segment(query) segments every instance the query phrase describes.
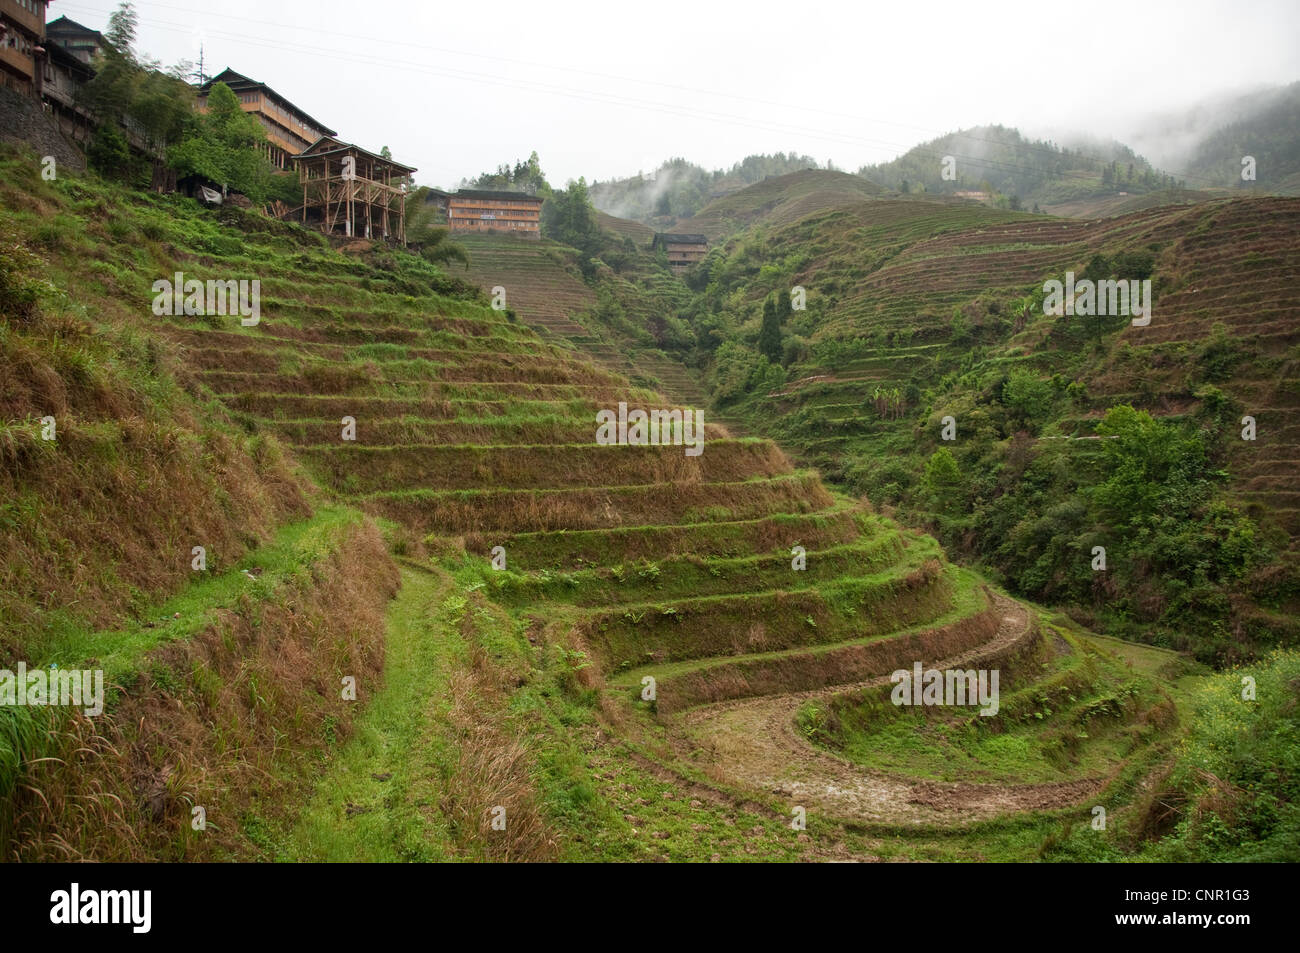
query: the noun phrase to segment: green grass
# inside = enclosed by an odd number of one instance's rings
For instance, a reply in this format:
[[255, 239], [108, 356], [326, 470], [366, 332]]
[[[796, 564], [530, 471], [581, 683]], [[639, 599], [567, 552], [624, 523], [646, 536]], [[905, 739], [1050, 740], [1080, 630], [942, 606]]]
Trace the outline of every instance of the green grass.
[[438, 809], [438, 763], [447, 761], [453, 741], [438, 730], [438, 721], [447, 704], [447, 681], [450, 670], [466, 662], [467, 646], [446, 618], [445, 598], [451, 589], [444, 575], [404, 566], [401, 589], [388, 611], [384, 682], [354, 726], [353, 734], [331, 759], [292, 829], [273, 840], [277, 861], [346, 862], [440, 861], [456, 858], [455, 843]]

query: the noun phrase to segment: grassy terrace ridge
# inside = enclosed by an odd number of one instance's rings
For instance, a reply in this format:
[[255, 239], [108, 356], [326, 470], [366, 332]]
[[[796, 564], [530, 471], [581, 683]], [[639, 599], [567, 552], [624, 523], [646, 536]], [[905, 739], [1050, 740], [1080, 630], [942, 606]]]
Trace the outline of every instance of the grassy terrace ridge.
[[312, 567], [337, 549], [342, 537], [364, 521], [364, 514], [343, 505], [321, 506], [312, 517], [280, 526], [270, 540], [228, 565], [217, 552], [208, 555], [212, 569], [194, 574], [196, 580], [175, 596], [140, 611], [141, 619], [125, 628], [93, 630], [87, 628], [61, 632], [42, 658], [31, 660], [41, 665], [78, 666], [93, 658], [109, 683], [135, 672], [146, 653], [164, 642], [187, 638], [212, 623], [222, 611], [233, 609], [245, 598], [265, 599], [294, 577], [312, 571]]
[[[641, 376], [620, 369], [611, 327], [587, 311], [597, 299], [561, 245], [470, 239], [471, 280], [381, 243], [331, 244], [320, 236], [237, 209], [205, 211], [193, 203], [71, 177], [43, 183], [31, 158], [0, 154], [0, 219], [34, 254], [53, 287], [36, 331], [6, 312], [0, 341], [25, 388], [0, 423], [19, 436], [0, 444], [0, 470], [36, 507], [43, 492], [74, 500], [85, 460], [110, 459], [138, 444], [163, 460], [171, 447], [191, 448], [189, 480], [209, 468], [256, 475], [200, 497], [232, 524], [209, 552], [213, 576], [196, 583], [184, 571], [197, 524], [178, 519], [148, 539], [179, 554], [169, 586], [120, 594], [113, 625], [68, 620], [63, 629], [4, 631], [54, 660], [90, 656], [137, 677], [114, 735], [67, 735], [64, 751], [129, 751], [129, 758], [88, 757], [78, 778], [103, 779], [122, 807], [104, 840], [71, 843], [72, 859], [447, 860], [654, 859], [923, 859], [947, 854], [1032, 859], [1081, 849], [1056, 838], [1064, 824], [1086, 825], [1094, 788], [1025, 792], [999, 774], [1010, 808], [937, 809], [909, 828], [924, 788], [900, 781], [886, 821], [869, 811], [816, 814], [805, 838], [791, 836], [787, 788], [765, 782], [766, 752], [819, 780], [844, 767], [829, 750], [856, 744], [849, 730], [780, 749], [803, 723], [802, 698], [874, 676], [896, 654], [1021, 666], [1007, 709], [1021, 717], [1036, 696], [1079, 683], [1061, 723], [1077, 724], [1086, 706], [1125, 686], [1121, 662], [1085, 666], [1065, 658], [1040, 670], [1025, 667], [1055, 644], [1039, 616], [947, 559], [940, 544], [864, 499], [829, 490], [816, 469], [793, 465], [774, 441], [707, 434], [702, 457], [686, 457], [683, 446], [601, 447], [593, 414], [623, 401], [648, 408], [682, 406], [650, 379], [685, 390], [699, 379], [672, 374], [664, 353]], [[154, 317], [149, 308], [151, 281], [175, 273], [266, 279], [261, 325], [243, 329], [234, 318]], [[7, 856], [47, 856], [57, 849], [62, 807], [98, 804], [53, 763], [10, 758], [11, 780], [54, 794], [47, 811], [30, 798], [1, 833]], [[1119, 819], [1144, 817], [1143, 783], [1167, 766], [1166, 734], [1130, 731], [1127, 749], [1108, 738], [1067, 766], [1072, 783], [1110, 772]], [[629, 323], [684, 295], [633, 263], [626, 275], [597, 275]], [[67, 445], [41, 449], [33, 436], [54, 379], [66, 392]], [[0, 537], [21, 567], [42, 547], [35, 519], [8, 508]], [[59, 551], [69, 567], [61, 593], [92, 593], [113, 583], [76, 568], [82, 546], [71, 525]], [[1155, 662], [1140, 674], [1143, 703], [1168, 693], [1177, 727], [1188, 697]], [[844, 184], [824, 177], [775, 213], [797, 228], [824, 189]], [[181, 435], [135, 431], [132, 418], [167, 400]], [[188, 804], [220, 804], [211, 838], [189, 832]], [[477, 284], [504, 283], [517, 321], [492, 309]], [[641, 675], [660, 679], [662, 711], [640, 699]], [[139, 368], [115, 401], [103, 386], [121, 367]], [[82, 351], [68, 354], [65, 324], [88, 327]], [[698, 733], [691, 719], [707, 709], [720, 731]], [[342, 698], [339, 679], [356, 672], [357, 702]], [[505, 805], [509, 828], [494, 832], [488, 811]], [[252, 486], [276, 502], [257, 509], [242, 495]], [[104, 504], [94, 511], [101, 523], [130, 518]], [[358, 440], [343, 440], [343, 417], [354, 418]], [[889, 371], [852, 354], [858, 372]], [[915, 762], [918, 779], [932, 780], [933, 763]], [[807, 569], [794, 567], [792, 547], [803, 546]], [[962, 207], [956, 229], [979, 216]], [[178, 504], [159, 494], [162, 515]]]
[[648, 657], [667, 661], [723, 655], [742, 656], [757, 651], [846, 641], [861, 632], [881, 632], [937, 617], [952, 597], [951, 576], [924, 565], [909, 572], [877, 573], [873, 577], [840, 581], [834, 587], [798, 588], [721, 595], [648, 603], [641, 606], [617, 606], [591, 614], [580, 627], [595, 655], [612, 670], [641, 663]]
[[742, 657], [712, 656], [704, 658], [652, 662], [613, 673], [609, 679], [610, 686], [617, 688], [640, 687], [642, 677], [651, 673], [664, 684], [677, 677], [705, 672], [711, 669], [740, 664], [755, 664], [801, 657], [822, 655], [842, 649], [913, 635], [976, 617], [991, 604], [979, 576], [959, 568], [954, 571], [955, 582], [950, 606], [941, 615], [929, 620], [882, 633], [867, 634], [837, 642], [747, 653]]
[[677, 455], [668, 454], [665, 447], [603, 446], [594, 443], [539, 445], [432, 445], [410, 444], [398, 447], [326, 446], [300, 447], [298, 458], [312, 467], [326, 485], [353, 493], [375, 492], [384, 487], [430, 490], [473, 490], [484, 483], [498, 490], [529, 489], [542, 484], [549, 488], [623, 486], [697, 480], [709, 484], [790, 474], [792, 466], [769, 442], [710, 441], [707, 453], [692, 457], [683, 452], [690, 447], [676, 447]]
[[[566, 572], [495, 573], [488, 578], [494, 600], [510, 607], [549, 602], [585, 607], [653, 601], [647, 597], [652, 593], [664, 600], [688, 594], [720, 594], [745, 588], [760, 590], [775, 588], [775, 576], [788, 582], [792, 559], [787, 551], [734, 558], [703, 558], [698, 555], [673, 556], [657, 561], [630, 561], [616, 566]], [[896, 535], [883, 535], [876, 539], [864, 538], [845, 545], [807, 551], [808, 567], [804, 572], [808, 580], [832, 579], [851, 571], [870, 573], [898, 557], [903, 544]]]

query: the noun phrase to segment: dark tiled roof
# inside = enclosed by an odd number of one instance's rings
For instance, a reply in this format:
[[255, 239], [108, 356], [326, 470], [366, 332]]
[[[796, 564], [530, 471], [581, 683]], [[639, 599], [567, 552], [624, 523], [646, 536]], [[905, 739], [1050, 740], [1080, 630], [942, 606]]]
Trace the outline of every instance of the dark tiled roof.
[[454, 199], [470, 199], [535, 202], [541, 204], [544, 200], [540, 197], [520, 192], [513, 192], [501, 190], [480, 190], [460, 189], [450, 197]]
[[702, 244], [707, 245], [707, 238], [702, 234], [672, 233], [657, 233], [654, 240], [657, 243], [690, 244]]

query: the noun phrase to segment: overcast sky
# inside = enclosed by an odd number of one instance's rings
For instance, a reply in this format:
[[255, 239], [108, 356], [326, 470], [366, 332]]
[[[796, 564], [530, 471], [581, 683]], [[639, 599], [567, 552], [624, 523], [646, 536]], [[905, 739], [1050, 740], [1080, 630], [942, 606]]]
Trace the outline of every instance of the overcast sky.
[[[138, 0], [139, 51], [166, 63], [196, 58], [202, 41], [209, 76], [228, 66], [268, 85], [348, 140], [374, 150], [388, 144], [396, 159], [418, 167], [417, 183], [445, 186], [536, 150], [553, 185], [584, 175], [590, 181], [649, 171], [669, 156], [683, 156], [710, 168], [728, 166], [748, 154], [795, 150], [847, 170], [892, 158], [921, 141], [960, 128], [995, 122], [1058, 137], [1068, 130], [1144, 143], [1150, 153], [1159, 149], [1144, 118], [1221, 94], [1300, 80], [1300, 3], [1295, 0], [1052, 3], [1041, 0], [959, 5], [927, 0], [902, 3], [718, 2], [426, 2], [415, 0]], [[53, 0], [48, 18], [63, 14], [97, 30], [105, 27], [112, 0]]]

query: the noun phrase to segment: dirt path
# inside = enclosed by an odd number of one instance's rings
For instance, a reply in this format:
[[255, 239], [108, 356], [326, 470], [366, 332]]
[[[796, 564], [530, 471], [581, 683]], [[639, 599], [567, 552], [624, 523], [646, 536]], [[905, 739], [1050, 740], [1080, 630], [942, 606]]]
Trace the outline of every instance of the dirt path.
[[[959, 824], [1013, 812], [1060, 807], [1075, 803], [1100, 787], [1101, 779], [1026, 785], [977, 784], [915, 780], [865, 768], [812, 746], [795, 728], [796, 712], [805, 701], [890, 683], [887, 676], [864, 682], [784, 695], [730, 701], [693, 709], [668, 720], [706, 754], [699, 760], [710, 763], [710, 772], [733, 783], [789, 798], [791, 804], [827, 811], [840, 819], [893, 824]], [[975, 650], [926, 665], [939, 669], [969, 667], [1036, 635], [1026, 608], [1003, 596], [995, 597], [1004, 614], [996, 637]]]

